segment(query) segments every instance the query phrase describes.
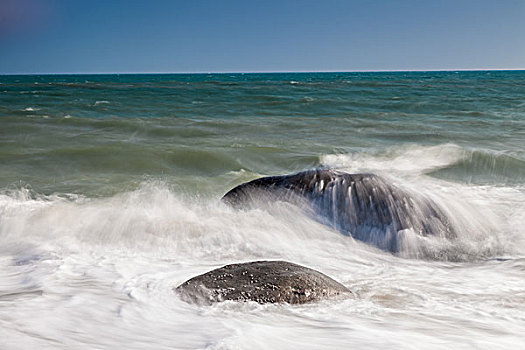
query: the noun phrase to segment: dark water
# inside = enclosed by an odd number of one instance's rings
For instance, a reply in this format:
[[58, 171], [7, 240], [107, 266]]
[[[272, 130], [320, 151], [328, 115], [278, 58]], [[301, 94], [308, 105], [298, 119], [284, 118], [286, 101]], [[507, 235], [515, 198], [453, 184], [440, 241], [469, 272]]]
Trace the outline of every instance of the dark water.
[[[524, 346], [525, 166], [525, 71], [478, 71], [472, 72], [320, 73], [238, 74], [0, 76], [0, 332], [6, 348], [160, 348], [346, 348], [348, 344], [378, 348], [477, 348], [516, 348]], [[413, 237], [394, 255], [340, 234], [289, 205], [277, 203], [266, 208], [238, 212], [219, 203], [219, 198], [233, 186], [260, 176], [285, 174], [318, 167], [329, 167], [348, 172], [373, 172], [397, 185], [432, 199], [452, 215], [458, 234], [454, 240]], [[281, 259], [315, 268], [338, 280], [356, 294], [355, 300], [297, 307], [226, 303], [209, 308], [187, 305], [173, 295], [172, 288], [187, 279], [221, 265], [258, 259]]]

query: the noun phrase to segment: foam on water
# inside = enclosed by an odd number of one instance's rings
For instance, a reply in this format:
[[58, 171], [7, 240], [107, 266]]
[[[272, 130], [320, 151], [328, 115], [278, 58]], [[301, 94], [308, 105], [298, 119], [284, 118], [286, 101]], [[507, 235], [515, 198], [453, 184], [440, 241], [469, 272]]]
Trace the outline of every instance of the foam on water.
[[432, 169], [443, 167], [455, 162], [460, 159], [463, 153], [461, 148], [453, 144], [447, 144], [435, 146], [427, 147], [416, 145], [403, 146], [379, 151], [374, 153], [330, 154], [321, 157], [321, 164], [333, 168], [337, 168], [351, 173], [366, 172], [371, 170], [384, 172], [385, 171], [394, 171], [411, 174], [420, 174]]
[[[486, 231], [479, 241], [471, 237], [471, 262], [458, 264], [414, 259], [403, 259], [354, 240], [310, 218], [298, 208], [285, 203], [263, 209], [236, 211], [220, 203], [218, 199], [196, 200], [180, 194], [166, 184], [154, 181], [146, 182], [136, 190], [107, 198], [89, 198], [74, 196], [43, 196], [24, 189], [7, 191], [0, 196], [0, 240], [2, 244], [0, 319], [4, 320], [1, 332], [7, 348], [31, 347], [62, 348], [89, 346], [103, 348], [123, 346], [130, 348], [256, 348], [280, 347], [291, 348], [344, 347], [350, 344], [375, 347], [405, 347], [423, 342], [431, 348], [452, 342], [460, 346], [505, 348], [522, 342], [525, 290], [522, 274], [524, 263], [518, 256], [523, 253], [523, 228], [516, 224], [524, 221], [522, 195], [511, 189], [458, 185], [446, 188], [441, 180], [429, 181], [426, 177], [421, 183], [455, 196], [476, 206], [469, 214], [470, 218], [500, 229]], [[336, 279], [356, 293], [356, 299], [299, 306], [242, 304], [226, 302], [208, 308], [186, 304], [174, 295], [172, 288], [189, 278], [225, 264], [260, 259], [282, 259], [314, 268]], [[487, 260], [487, 248], [512, 260]], [[492, 213], [487, 216], [483, 203], [488, 202]], [[432, 247], [437, 242], [422, 242]], [[416, 246], [408, 242], [409, 250]]]
[[464, 148], [452, 143], [447, 143], [433, 146], [407, 145], [387, 148], [374, 151], [343, 154], [329, 154], [321, 157], [321, 164], [329, 167], [336, 168], [349, 172], [363, 172], [370, 171], [414, 177], [424, 174], [430, 174], [449, 179], [465, 182], [479, 182], [475, 180], [482, 178], [492, 183], [496, 181], [506, 183], [510, 182], [525, 185], [525, 161], [515, 155], [485, 150]]
[[[504, 242], [522, 239], [523, 233], [520, 222], [525, 221], [523, 201], [525, 186], [505, 186], [507, 179], [496, 186], [467, 184], [445, 181], [426, 175], [454, 165], [466, 158], [471, 159], [473, 152], [452, 144], [446, 144], [435, 146], [424, 146], [414, 145], [392, 148], [376, 152], [366, 153], [328, 155], [321, 157], [321, 164], [353, 173], [364, 172], [372, 172], [380, 174], [394, 183], [415, 193], [423, 194], [444, 208], [457, 228], [458, 241], [440, 241], [434, 238], [422, 237], [406, 232], [405, 248], [401, 253], [405, 256], [424, 257], [420, 249], [426, 250], [431, 255], [435, 253], [439, 257], [443, 252], [440, 246], [450, 253], [462, 255], [468, 259], [470, 255], [477, 256], [484, 250], [486, 255], [491, 256], [503, 253], [507, 249], [512, 249], [515, 243]], [[520, 251], [524, 246], [520, 243], [515, 251]], [[498, 170], [498, 164], [494, 164], [493, 170]], [[428, 239], [434, 240], [434, 244], [429, 244]], [[429, 245], [435, 248], [428, 251]], [[503, 245], [508, 247], [502, 250]]]

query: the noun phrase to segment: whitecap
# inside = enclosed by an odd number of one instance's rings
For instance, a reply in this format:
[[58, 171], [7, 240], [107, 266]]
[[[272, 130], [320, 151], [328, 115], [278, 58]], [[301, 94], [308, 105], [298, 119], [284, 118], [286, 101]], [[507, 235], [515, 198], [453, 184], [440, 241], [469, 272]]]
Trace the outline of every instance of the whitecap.
[[329, 154], [321, 156], [320, 162], [324, 166], [338, 169], [349, 172], [394, 172], [414, 175], [426, 173], [431, 170], [442, 168], [454, 163], [468, 155], [468, 151], [455, 144], [449, 143], [433, 146], [410, 145], [408, 146], [394, 147], [382, 150], [364, 153], [364, 152], [343, 154]]
[[304, 102], [311, 102], [315, 100], [315, 98], [307, 96], [304, 97], [299, 101]]

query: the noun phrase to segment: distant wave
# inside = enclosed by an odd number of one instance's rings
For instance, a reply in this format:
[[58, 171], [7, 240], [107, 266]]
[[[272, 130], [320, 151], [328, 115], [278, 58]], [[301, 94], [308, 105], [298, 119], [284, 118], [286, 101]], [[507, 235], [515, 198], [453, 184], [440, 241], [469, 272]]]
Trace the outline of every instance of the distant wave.
[[525, 184], [525, 160], [519, 159], [512, 155], [484, 150], [464, 150], [461, 158], [453, 163], [428, 173], [430, 175], [449, 180], [464, 182], [480, 183], [511, 184]]
[[321, 156], [320, 163], [324, 166], [335, 168], [351, 172], [374, 172], [393, 171], [405, 173], [418, 174], [424, 173], [450, 165], [461, 159], [463, 155], [463, 149], [456, 145], [452, 143], [435, 146], [430, 146], [412, 145], [376, 150], [365, 152], [343, 154], [329, 154]]
[[321, 156], [320, 163], [325, 166], [343, 169], [350, 172], [358, 172], [369, 171], [409, 173], [413, 175], [418, 174], [425, 174], [454, 181], [466, 182], [513, 183], [520, 182], [525, 183], [525, 160], [519, 159], [514, 155], [486, 150], [464, 148], [451, 143], [434, 146], [411, 145], [366, 152], [343, 154], [330, 154]]

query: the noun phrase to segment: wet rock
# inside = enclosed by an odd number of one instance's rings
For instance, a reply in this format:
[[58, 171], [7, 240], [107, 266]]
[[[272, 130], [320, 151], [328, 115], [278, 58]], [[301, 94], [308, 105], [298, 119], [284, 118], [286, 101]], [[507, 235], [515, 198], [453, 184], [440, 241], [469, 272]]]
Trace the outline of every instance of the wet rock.
[[445, 238], [456, 238], [455, 230], [444, 209], [431, 199], [421, 194], [409, 192], [394, 185], [382, 177], [372, 174], [350, 174], [330, 169], [316, 169], [289, 175], [264, 177], [237, 186], [224, 195], [223, 201], [237, 208], [248, 208], [280, 201], [290, 202], [308, 209], [307, 213], [314, 213], [315, 218], [345, 234], [388, 251], [397, 252], [401, 250], [406, 232], [403, 230], [409, 230], [420, 237], [430, 235]]
[[346, 287], [327, 276], [310, 268], [283, 261], [257, 261], [253, 262], [227, 265], [195, 277], [175, 288], [175, 292], [179, 294], [184, 301], [196, 303], [206, 303], [219, 302], [227, 300], [238, 301], [254, 301], [260, 303], [280, 303], [301, 304], [338, 296], [352, 295]]

